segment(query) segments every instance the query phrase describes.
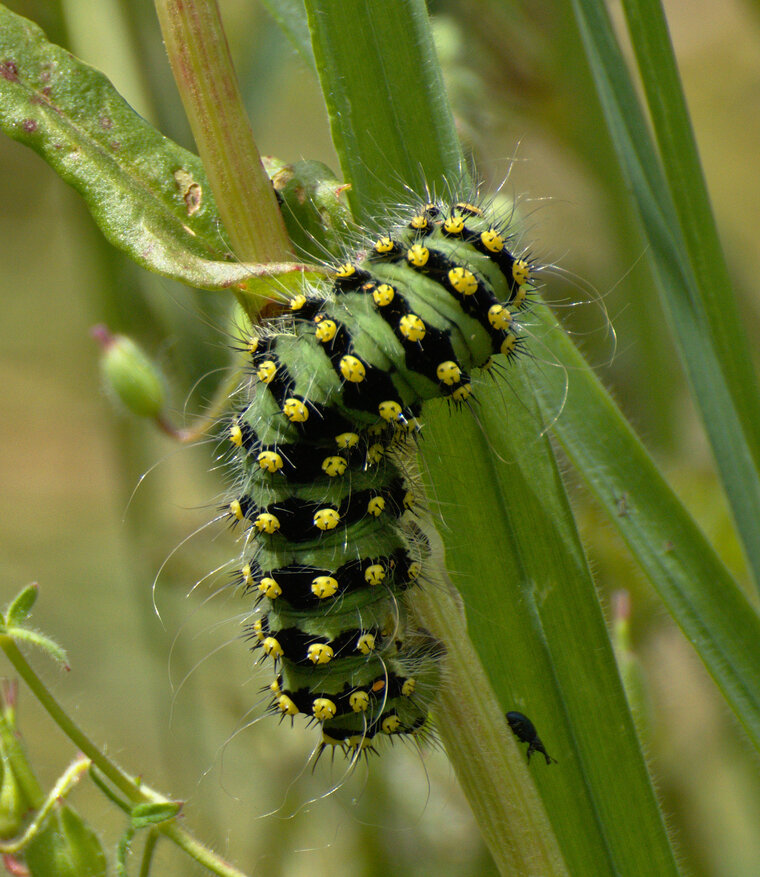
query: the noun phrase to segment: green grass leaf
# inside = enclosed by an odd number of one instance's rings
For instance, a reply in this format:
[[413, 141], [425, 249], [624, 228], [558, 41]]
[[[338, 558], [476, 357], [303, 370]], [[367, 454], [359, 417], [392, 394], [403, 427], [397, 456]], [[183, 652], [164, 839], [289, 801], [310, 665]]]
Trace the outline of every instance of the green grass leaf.
[[596, 0], [573, 0], [573, 5], [605, 115], [622, 168], [628, 178], [649, 247], [648, 255], [659, 283], [662, 301], [714, 454], [753, 578], [760, 583], [760, 466], [757, 431], [760, 420], [760, 397], [708, 202], [665, 26], [651, 6], [645, 15], [641, 7], [630, 3], [628, 12], [633, 23], [632, 38], [637, 49], [661, 149], [661, 164], [604, 5]]
[[425, 4], [415, 0], [398, 8], [368, 0], [307, 0], [306, 5], [316, 62], [331, 123], [333, 140], [345, 178], [355, 187], [350, 195], [357, 220], [366, 221], [378, 206], [408, 201], [409, 192], [446, 191], [446, 186], [466, 173], [431, 35]]
[[[548, 438], [540, 435], [541, 421], [533, 398], [537, 376], [527, 361], [510, 368], [507, 384], [479, 387], [474, 417], [453, 418], [440, 409], [424, 411], [427, 432], [422, 449], [430, 479], [433, 509], [445, 523], [446, 560], [454, 582], [465, 600], [468, 632], [484, 664], [504, 711], [516, 709], [533, 719], [548, 752], [559, 760], [556, 770], [535, 760], [531, 770], [571, 873], [582, 873], [592, 860], [596, 874], [678, 873], [640, 748], [593, 583]], [[480, 741], [476, 739], [469, 758], [476, 761]]]
[[649, 578], [671, 614], [693, 646], [756, 746], [760, 747], [760, 617], [666, 481], [604, 387], [567, 336], [560, 329], [550, 312], [542, 308], [533, 314], [547, 354], [567, 368], [567, 372], [554, 367], [537, 368], [530, 384], [540, 403], [544, 419], [553, 421], [552, 430], [570, 459], [625, 540], [634, 558]]

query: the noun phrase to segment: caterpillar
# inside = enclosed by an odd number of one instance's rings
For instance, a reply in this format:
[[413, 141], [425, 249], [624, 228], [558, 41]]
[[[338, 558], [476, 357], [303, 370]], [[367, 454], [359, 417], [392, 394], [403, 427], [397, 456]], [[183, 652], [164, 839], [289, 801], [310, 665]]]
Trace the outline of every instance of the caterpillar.
[[419, 506], [408, 464], [421, 430], [421, 404], [442, 397], [456, 409], [473, 403], [472, 371], [491, 369], [494, 355], [517, 356], [523, 343], [517, 315], [531, 291], [532, 264], [512, 252], [507, 224], [488, 217], [486, 209], [466, 201], [421, 203], [379, 237], [367, 241], [320, 286], [307, 286], [285, 313], [264, 323], [244, 344], [251, 361], [244, 408], [235, 413], [228, 432], [235, 494], [226, 514], [247, 528], [242, 564], [236, 580], [255, 601], [258, 613], [249, 630], [253, 648], [274, 661], [275, 678], [268, 690], [270, 711], [291, 722], [301, 713], [320, 728], [319, 755], [328, 745], [350, 754], [375, 752], [375, 740], [402, 736], [419, 742], [431, 734], [430, 709], [441, 681], [444, 648], [436, 639], [410, 622], [406, 594], [424, 575], [428, 547], [415, 518]]

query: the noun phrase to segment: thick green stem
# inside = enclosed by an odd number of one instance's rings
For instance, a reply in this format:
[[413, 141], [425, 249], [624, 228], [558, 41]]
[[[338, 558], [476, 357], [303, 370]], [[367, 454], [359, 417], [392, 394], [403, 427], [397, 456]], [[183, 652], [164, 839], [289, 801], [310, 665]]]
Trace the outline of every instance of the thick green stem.
[[[288, 261], [291, 255], [289, 241], [270, 181], [263, 167], [243, 105], [216, 0], [156, 0], [156, 8], [172, 70], [221, 216], [238, 257], [245, 261], [263, 263]], [[250, 310], [250, 299], [243, 303]]]
[[442, 686], [436, 713], [436, 726], [494, 860], [502, 874], [536, 875], [542, 877], [560, 877], [568, 872], [552, 827], [524, 759], [509, 729], [478, 656], [468, 636], [462, 608], [455, 598], [453, 587], [442, 586], [415, 594], [414, 611], [423, 626], [443, 641], [447, 648], [446, 685]]

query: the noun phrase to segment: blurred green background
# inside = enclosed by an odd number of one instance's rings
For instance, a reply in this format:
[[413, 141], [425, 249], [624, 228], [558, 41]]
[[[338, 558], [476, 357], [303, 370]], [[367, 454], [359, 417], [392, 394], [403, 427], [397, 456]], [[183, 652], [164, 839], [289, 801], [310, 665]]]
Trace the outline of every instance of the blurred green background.
[[[96, 348], [87, 331], [97, 321], [140, 339], [169, 376], [175, 422], [190, 423], [211, 395], [227, 362], [228, 302], [221, 294], [195, 292], [140, 271], [105, 244], [80, 201], [37, 156], [5, 138], [0, 141], [0, 320], [2, 602], [32, 579], [41, 582], [34, 623], [68, 649], [72, 670], [65, 675], [39, 657], [34, 665], [80, 722], [122, 765], [165, 793], [185, 800], [187, 825], [246, 870], [270, 874], [491, 874], [493, 869], [443, 755], [398, 746], [346, 780], [342, 762], [304, 769], [315, 732], [279, 729], [274, 718], [247, 725], [261, 714], [259, 690], [271, 674], [258, 672], [240, 637], [246, 603], [229, 590], [226, 572], [209, 575], [238, 550], [222, 525], [206, 527], [224, 493], [215, 441], [180, 448], [150, 428], [116, 413], [99, 385]], [[743, 581], [743, 570], [699, 423], [689, 402], [645, 262], [645, 253], [601, 122], [588, 74], [571, 32], [567, 1], [450, 0], [433, 4], [439, 49], [457, 121], [489, 190], [504, 181], [528, 220], [535, 258], [561, 268], [547, 279], [547, 291], [590, 360], [599, 365], [621, 406], [730, 567]], [[688, 871], [700, 876], [760, 874], [760, 765], [694, 654], [660, 606], [609, 526], [579, 488], [574, 503], [606, 606], [619, 588], [631, 591], [634, 647], [644, 669], [650, 708], [645, 744], [677, 848]], [[755, 2], [672, 0], [666, 6], [714, 204], [751, 338], [758, 338], [760, 254], [760, 14]], [[6, 5], [42, 24], [50, 38], [104, 71], [133, 105], [167, 135], [192, 149], [149, 0], [15, 0]], [[261, 151], [289, 161], [312, 157], [336, 166], [315, 77], [258, 3], [221, 0], [231, 45]], [[48, 788], [75, 753], [22, 689], [20, 722], [36, 768]], [[123, 827], [121, 815], [84, 784], [73, 800], [113, 844]], [[196, 874], [188, 859], [164, 844], [155, 874]], [[538, 729], [550, 752], [561, 761], [548, 727]]]

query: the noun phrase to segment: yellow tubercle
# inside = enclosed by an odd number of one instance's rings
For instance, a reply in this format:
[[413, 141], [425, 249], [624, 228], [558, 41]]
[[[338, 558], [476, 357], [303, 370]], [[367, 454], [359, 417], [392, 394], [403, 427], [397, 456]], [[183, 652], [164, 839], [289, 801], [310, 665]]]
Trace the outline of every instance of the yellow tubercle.
[[340, 516], [338, 510], [331, 508], [324, 508], [317, 511], [313, 517], [313, 522], [316, 527], [323, 531], [328, 531], [336, 528], [340, 521]]
[[340, 456], [328, 456], [323, 461], [321, 467], [323, 472], [330, 477], [337, 477], [342, 476], [345, 472], [347, 467], [347, 463], [346, 459]]
[[385, 453], [385, 448], [380, 443], [375, 443], [368, 448], [367, 453], [367, 457], [368, 463], [375, 465], [381, 461]]
[[370, 700], [369, 695], [366, 691], [360, 690], [351, 693], [349, 697], [349, 704], [354, 712], [364, 712], [368, 709]]
[[284, 462], [280, 454], [273, 451], [261, 451], [257, 457], [257, 461], [261, 469], [270, 473], [273, 474], [283, 468]]
[[480, 238], [483, 244], [489, 251], [489, 252], [498, 253], [502, 251], [504, 246], [505, 240], [495, 229], [492, 228], [487, 231], [481, 233]]
[[461, 378], [462, 373], [460, 368], [456, 362], [449, 360], [440, 363], [436, 369], [436, 375], [439, 381], [448, 386], [452, 386], [458, 383]]
[[382, 236], [375, 242], [374, 247], [375, 252], [379, 254], [387, 254], [393, 252], [395, 245], [392, 239], [387, 236]]
[[300, 712], [297, 706], [289, 696], [285, 694], [281, 694], [277, 700], [277, 705], [279, 709], [284, 715], [295, 716]]
[[381, 724], [381, 728], [384, 733], [389, 735], [397, 732], [401, 726], [401, 721], [398, 715], [393, 714], [386, 717]]
[[356, 650], [362, 654], [367, 655], [374, 651], [376, 643], [375, 635], [368, 633], [361, 635], [357, 641], [356, 646]]
[[275, 362], [271, 360], [266, 360], [261, 363], [257, 369], [257, 376], [261, 382], [268, 384], [273, 380], [277, 372], [277, 367]]
[[229, 429], [229, 438], [230, 442], [240, 448], [243, 446], [243, 437], [242, 430], [236, 421]]
[[378, 285], [372, 292], [373, 299], [376, 305], [383, 307], [388, 305], [393, 301], [395, 294], [394, 288], [390, 284], [384, 283]]
[[322, 343], [327, 343], [333, 339], [337, 332], [337, 325], [332, 319], [322, 319], [316, 326], [315, 333], [316, 339]]
[[407, 260], [409, 264], [416, 268], [424, 268], [429, 259], [429, 250], [421, 244], [413, 244], [407, 252]]
[[268, 513], [260, 513], [253, 522], [255, 527], [259, 532], [271, 535], [278, 531], [280, 528], [280, 521], [274, 514]]
[[513, 277], [518, 286], [523, 286], [528, 283], [531, 278], [531, 274], [530, 267], [527, 261], [522, 259], [518, 259], [514, 261], [512, 269]]
[[448, 275], [449, 282], [454, 290], [460, 294], [466, 296], [472, 295], [476, 293], [478, 289], [478, 282], [474, 274], [460, 265], [449, 270]]
[[263, 595], [270, 599], [274, 600], [282, 594], [282, 589], [276, 580], [271, 577], [263, 577], [258, 584], [257, 588]]
[[285, 400], [282, 409], [283, 413], [290, 422], [299, 423], [305, 422], [308, 418], [309, 414], [307, 406], [300, 400], [293, 398], [289, 398]]
[[311, 590], [314, 595], [320, 599], [333, 597], [338, 591], [339, 585], [338, 581], [332, 576], [318, 576], [313, 579], [311, 585]]
[[387, 400], [380, 403], [378, 407], [379, 413], [383, 420], [392, 423], [397, 423], [402, 410], [401, 406], [398, 402], [391, 400]]
[[266, 636], [262, 643], [262, 649], [267, 655], [275, 659], [281, 658], [284, 654], [284, 650], [276, 638], [272, 636]]
[[495, 304], [489, 308], [488, 315], [489, 324], [494, 328], [500, 330], [507, 330], [511, 325], [513, 319], [510, 311], [505, 307], [499, 304]]
[[463, 402], [471, 396], [472, 392], [472, 387], [470, 383], [465, 383], [455, 389], [451, 394], [452, 399], [457, 402]]
[[365, 581], [371, 586], [375, 586], [380, 584], [384, 581], [386, 574], [384, 567], [380, 564], [372, 564], [365, 569], [364, 576]]
[[327, 698], [316, 698], [313, 702], [312, 707], [312, 711], [316, 719], [320, 721], [325, 721], [334, 717], [337, 712], [337, 707], [334, 702]]
[[335, 438], [336, 444], [341, 449], [351, 449], [357, 446], [360, 440], [358, 433], [348, 432], [339, 434]]
[[344, 379], [353, 383], [360, 383], [366, 378], [366, 369], [363, 363], [356, 357], [352, 355], [346, 355], [341, 358], [339, 365], [341, 373]]
[[412, 313], [403, 315], [399, 322], [399, 330], [406, 339], [413, 342], [421, 341], [424, 337], [426, 332], [425, 322], [418, 316]]
[[334, 655], [332, 647], [324, 643], [314, 643], [309, 646], [307, 652], [307, 657], [313, 664], [318, 665], [329, 663], [332, 659]]
[[369, 514], [374, 517], [379, 517], [384, 512], [386, 503], [384, 498], [381, 496], [375, 496], [370, 499], [367, 508]]
[[444, 221], [443, 230], [447, 235], [456, 236], [463, 234], [465, 227], [464, 219], [460, 216], [452, 216]]

